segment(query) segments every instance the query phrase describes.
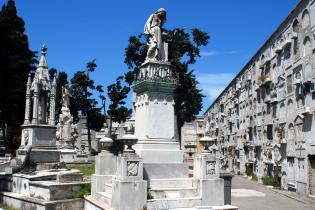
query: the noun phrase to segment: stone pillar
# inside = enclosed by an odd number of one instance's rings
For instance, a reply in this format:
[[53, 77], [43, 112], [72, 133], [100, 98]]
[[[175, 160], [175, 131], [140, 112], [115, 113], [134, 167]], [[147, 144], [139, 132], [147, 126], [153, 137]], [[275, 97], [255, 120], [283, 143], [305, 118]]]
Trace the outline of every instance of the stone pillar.
[[33, 109], [32, 124], [38, 124], [38, 114], [39, 98], [39, 92], [38, 81], [36, 77], [34, 80], [34, 84], [33, 101]]
[[28, 78], [26, 89], [26, 97], [25, 108], [25, 112], [24, 125], [29, 124], [30, 122], [30, 110], [31, 94], [30, 90], [31, 84], [31, 73], [30, 75], [29, 73]]
[[219, 171], [218, 162], [216, 157], [215, 152], [209, 150], [209, 146], [213, 146], [215, 139], [210, 137], [207, 135], [203, 137], [198, 141], [205, 147], [201, 154], [194, 158], [194, 177], [199, 180], [201, 201], [201, 206], [212, 206], [217, 205], [219, 206], [224, 205], [224, 180], [219, 177]]
[[137, 154], [133, 153], [124, 153], [118, 157], [117, 162], [117, 169], [116, 178], [112, 182], [112, 196], [111, 207], [116, 210], [125, 210], [146, 209], [147, 195], [147, 182], [143, 180], [143, 163], [142, 159]]
[[205, 179], [206, 178], [211, 178], [218, 175], [219, 174], [216, 160], [215, 155], [211, 154], [201, 154], [196, 157], [194, 161], [194, 176], [197, 178]]
[[108, 149], [112, 144], [113, 140], [108, 137], [104, 137], [98, 142], [100, 142], [102, 149], [102, 150], [95, 159], [95, 172], [96, 173], [91, 176], [91, 193], [93, 198], [97, 198], [97, 193], [105, 190], [104, 188], [106, 184], [111, 184], [112, 180], [116, 173], [117, 157], [108, 150]]
[[55, 125], [55, 103], [56, 87], [56, 75], [54, 75], [54, 79], [53, 80], [51, 92], [50, 97], [50, 109], [49, 124], [51, 125]]

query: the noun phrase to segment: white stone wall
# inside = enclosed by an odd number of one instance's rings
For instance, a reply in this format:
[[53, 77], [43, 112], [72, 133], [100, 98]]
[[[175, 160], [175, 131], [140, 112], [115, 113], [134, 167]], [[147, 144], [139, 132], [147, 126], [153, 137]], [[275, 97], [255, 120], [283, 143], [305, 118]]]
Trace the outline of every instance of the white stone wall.
[[281, 167], [281, 184], [284, 189], [292, 188], [303, 195], [311, 192], [310, 174], [309, 163], [314, 161], [315, 149], [315, 124], [314, 120], [315, 112], [315, 61], [314, 57], [315, 47], [315, 0], [302, 0], [264, 44], [220, 95], [204, 114], [204, 119], [208, 126], [205, 132], [210, 132], [211, 136], [217, 138], [218, 146], [224, 158], [220, 165], [245, 173], [245, 164], [249, 163], [258, 177], [275, 174], [274, 168], [277, 162]]

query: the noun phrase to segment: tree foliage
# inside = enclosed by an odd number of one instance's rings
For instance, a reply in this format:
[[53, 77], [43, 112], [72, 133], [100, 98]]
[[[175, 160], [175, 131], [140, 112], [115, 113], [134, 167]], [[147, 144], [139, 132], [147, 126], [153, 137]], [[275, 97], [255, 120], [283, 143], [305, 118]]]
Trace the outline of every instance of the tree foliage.
[[121, 141], [116, 141], [116, 137], [112, 128], [113, 121], [114, 122], [119, 122], [117, 123], [125, 122], [128, 116], [130, 116], [132, 112], [132, 110], [125, 107], [126, 102], [125, 101], [131, 88], [123, 84], [124, 80], [123, 82], [124, 77], [123, 76], [119, 76], [118, 78], [117, 76], [115, 83], [112, 84], [107, 87], [107, 94], [110, 101], [109, 107], [107, 112], [109, 117], [109, 133], [114, 141], [112, 146], [110, 147], [110, 151], [116, 155], [124, 149], [123, 145]]
[[123, 78], [125, 77], [119, 76], [120, 77], [116, 78], [116, 82], [112, 84], [107, 87], [108, 92], [108, 96], [110, 101], [108, 112], [109, 118], [110, 119], [109, 126], [109, 131], [111, 134], [112, 130], [112, 122], [118, 122], [118, 123], [126, 121], [126, 118], [131, 114], [131, 110], [124, 106], [126, 102], [125, 101], [130, 91], [130, 87], [123, 85], [122, 86]]
[[[166, 30], [164, 40], [168, 43], [169, 55], [169, 60], [174, 67], [176, 76], [178, 74], [178, 85], [174, 91], [175, 107], [175, 112], [177, 119], [178, 132], [185, 121], [190, 121], [194, 120], [196, 115], [202, 110], [202, 100], [203, 96], [200, 89], [197, 88], [198, 82], [193, 71], [189, 69], [189, 65], [194, 64], [197, 57], [200, 57], [200, 47], [207, 45], [210, 37], [207, 33], [195, 28], [187, 32], [185, 29], [176, 28], [171, 30]], [[147, 37], [143, 34], [136, 36], [131, 36], [129, 39], [129, 44], [125, 51], [125, 62], [130, 70], [125, 75], [125, 81], [129, 84], [133, 84], [136, 75], [139, 70], [140, 65], [145, 61], [146, 53], [148, 48], [147, 44]]]
[[102, 127], [105, 121], [105, 117], [101, 113], [102, 107], [97, 107], [98, 103], [96, 99], [93, 96], [93, 91], [98, 91], [99, 93], [103, 93], [102, 86], [98, 85], [95, 85], [94, 81], [89, 77], [89, 73], [94, 72], [97, 66], [94, 59], [93, 61], [87, 63], [87, 71], [80, 71], [76, 72], [71, 80], [71, 93], [72, 95], [70, 103], [70, 110], [75, 123], [79, 120], [79, 113], [87, 117], [88, 142], [89, 146], [89, 150], [91, 151], [91, 138], [90, 131], [92, 130], [99, 131]]
[[10, 144], [8, 145], [9, 149], [16, 149], [15, 147], [19, 146], [18, 137], [20, 134], [20, 126], [23, 122], [25, 101], [25, 94], [27, 78], [29, 72], [35, 69], [34, 63], [36, 63], [35, 56], [35, 52], [33, 52], [29, 49], [28, 38], [24, 33], [25, 31], [25, 24], [22, 18], [18, 17], [15, 2], [11, 0], [9, 0], [6, 5], [3, 5], [0, 14], [0, 90], [0, 105], [1, 117], [0, 121], [4, 122], [3, 125], [7, 123], [7, 133], [4, 134]]

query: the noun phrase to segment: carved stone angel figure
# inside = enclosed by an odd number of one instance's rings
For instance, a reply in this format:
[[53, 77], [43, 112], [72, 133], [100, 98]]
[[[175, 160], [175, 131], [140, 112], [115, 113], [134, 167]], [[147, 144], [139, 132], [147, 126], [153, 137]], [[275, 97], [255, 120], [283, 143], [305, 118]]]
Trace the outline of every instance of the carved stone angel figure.
[[146, 60], [161, 61], [167, 61], [167, 47], [166, 43], [163, 42], [162, 37], [162, 27], [166, 20], [166, 10], [163, 8], [158, 9], [154, 14], [151, 14], [146, 23], [144, 29], [144, 33], [149, 36], [148, 37], [149, 41], [148, 42], [149, 48], [147, 54]]
[[69, 88], [68, 84], [67, 86], [66, 84], [62, 89], [62, 107], [67, 108], [69, 108], [70, 104], [70, 100], [71, 94]]

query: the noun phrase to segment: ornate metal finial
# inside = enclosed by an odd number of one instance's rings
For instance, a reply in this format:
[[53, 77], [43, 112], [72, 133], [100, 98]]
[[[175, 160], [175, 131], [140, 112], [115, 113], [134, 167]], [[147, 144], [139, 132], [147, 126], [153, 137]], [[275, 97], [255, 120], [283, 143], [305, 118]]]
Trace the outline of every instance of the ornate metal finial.
[[46, 55], [47, 53], [47, 47], [44, 43], [41, 49], [41, 51], [42, 55]]

